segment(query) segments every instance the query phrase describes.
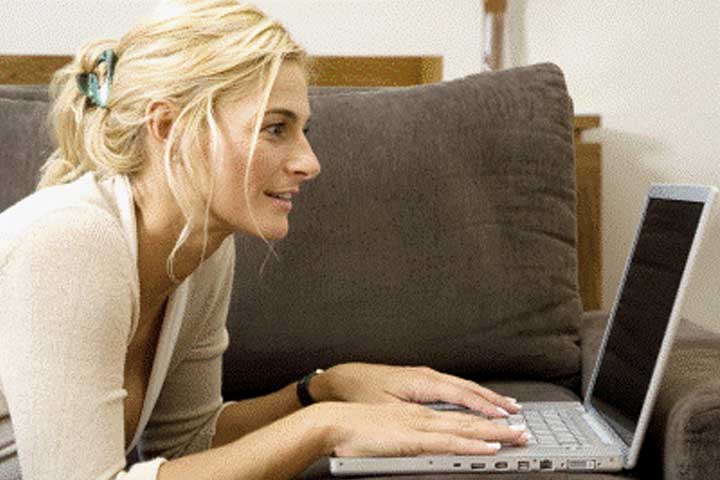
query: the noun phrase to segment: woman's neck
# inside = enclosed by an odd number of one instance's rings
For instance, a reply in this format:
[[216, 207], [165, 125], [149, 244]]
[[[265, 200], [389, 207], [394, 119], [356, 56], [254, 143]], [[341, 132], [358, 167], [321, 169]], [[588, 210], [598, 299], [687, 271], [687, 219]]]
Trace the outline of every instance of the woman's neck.
[[141, 302], [145, 305], [151, 305], [164, 299], [186, 278], [206, 259], [212, 255], [228, 236], [223, 234], [209, 232], [203, 258], [204, 235], [201, 227], [193, 229], [174, 257], [173, 266], [173, 274], [179, 283], [174, 282], [169, 276], [166, 263], [186, 223], [185, 219], [165, 181], [156, 177], [151, 183], [144, 178], [138, 177], [131, 180], [135, 212], [138, 247], [138, 267], [140, 280]]

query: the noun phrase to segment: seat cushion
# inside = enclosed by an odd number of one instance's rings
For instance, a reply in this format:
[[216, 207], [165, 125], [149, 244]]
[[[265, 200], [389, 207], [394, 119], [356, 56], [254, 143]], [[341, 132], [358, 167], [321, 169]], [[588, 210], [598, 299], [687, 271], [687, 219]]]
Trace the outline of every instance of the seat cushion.
[[315, 369], [349, 361], [428, 366], [474, 379], [519, 378], [554, 381], [579, 380], [580, 360], [578, 329], [581, 307], [577, 285], [575, 172], [572, 145], [572, 106], [561, 71], [554, 65], [545, 64], [477, 75], [446, 82], [405, 88], [348, 90], [310, 94], [313, 123], [308, 137], [322, 166], [322, 173], [295, 197], [288, 236], [274, 245], [279, 258], [271, 256], [261, 239], [238, 237], [235, 287], [228, 322], [231, 340], [224, 362], [224, 387], [227, 398], [251, 396], [276, 389]]

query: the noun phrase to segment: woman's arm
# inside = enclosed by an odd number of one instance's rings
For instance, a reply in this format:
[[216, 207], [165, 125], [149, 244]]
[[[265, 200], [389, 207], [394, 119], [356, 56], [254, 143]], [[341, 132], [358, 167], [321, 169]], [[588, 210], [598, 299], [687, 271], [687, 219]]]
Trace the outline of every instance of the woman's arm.
[[[175, 480], [191, 478], [195, 480], [240, 480], [289, 479], [296, 476], [321, 457], [330, 453], [327, 445], [328, 433], [305, 408], [239, 439], [220, 447], [197, 453], [163, 463], [158, 472], [157, 480]], [[248, 420], [243, 420], [242, 425]]]
[[224, 446], [163, 463], [158, 472], [157, 480], [177, 480], [189, 478], [196, 480], [286, 480], [296, 477], [321, 457], [333, 454], [340, 456], [412, 456], [427, 454], [492, 455], [500, 448], [500, 442], [524, 444], [521, 433], [477, 417], [458, 412], [438, 412], [422, 406], [407, 403], [374, 405], [342, 402], [322, 402], [300, 410]]
[[[234, 403], [225, 407], [218, 418], [215, 435], [212, 442], [212, 447], [223, 446], [281, 418], [294, 413], [302, 407], [296, 395], [296, 383], [293, 383], [276, 392], [263, 396]], [[319, 401], [328, 398], [323, 392], [323, 375], [318, 375], [313, 378], [309, 388], [312, 397]]]
[[132, 259], [122, 233], [113, 217], [93, 207], [66, 207], [47, 214], [36, 220], [14, 240], [9, 254], [0, 260], [0, 375], [3, 392], [8, 405], [22, 476], [25, 480], [76, 479], [154, 479], [159, 459], [136, 465], [130, 472], [125, 472], [123, 404], [128, 392], [123, 388], [123, 368], [132, 315]]

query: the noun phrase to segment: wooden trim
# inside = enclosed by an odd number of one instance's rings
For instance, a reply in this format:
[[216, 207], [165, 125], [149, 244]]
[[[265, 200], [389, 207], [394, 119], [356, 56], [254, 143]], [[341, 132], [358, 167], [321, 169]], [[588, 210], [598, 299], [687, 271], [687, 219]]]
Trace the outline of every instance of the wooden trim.
[[485, 12], [500, 14], [505, 13], [507, 5], [507, 0], [484, 0], [484, 8]]
[[601, 203], [602, 199], [601, 188], [602, 169], [601, 164], [601, 146], [597, 144], [581, 144], [575, 144], [576, 154], [577, 226], [578, 274], [578, 280], [584, 311], [602, 309], [602, 270]]
[[414, 57], [410, 56], [402, 57], [356, 57], [327, 56], [323, 57], [313, 57], [314, 67], [316, 76], [311, 83], [317, 86], [408, 86], [420, 84], [434, 83], [442, 81], [443, 59], [439, 56]]
[[[319, 86], [409, 86], [419, 84], [442, 82], [443, 60], [441, 56], [405, 56], [373, 57], [311, 56], [314, 73], [311, 84]], [[0, 56], [0, 84], [47, 84], [56, 70], [72, 61], [72, 56]]]
[[575, 120], [574, 127], [576, 131], [581, 131], [589, 129], [596, 128], [600, 127], [601, 123], [601, 118], [597, 115], [576, 115]]
[[576, 164], [577, 220], [578, 279], [584, 311], [602, 309], [602, 233], [601, 214], [602, 196], [602, 174], [601, 145], [594, 143], [585, 143], [582, 139], [582, 133], [587, 130], [600, 127], [602, 121], [598, 115], [579, 115], [574, 118], [574, 137]]
[[599, 128], [601, 125], [601, 118], [597, 115], [578, 115], [574, 117], [574, 135], [576, 143], [581, 143], [582, 141], [581, 137], [583, 132], [590, 129]]
[[71, 61], [73, 57], [67, 56], [28, 56], [0, 55], [0, 84], [12, 84], [16, 85], [39, 84], [48, 84], [54, 72]]

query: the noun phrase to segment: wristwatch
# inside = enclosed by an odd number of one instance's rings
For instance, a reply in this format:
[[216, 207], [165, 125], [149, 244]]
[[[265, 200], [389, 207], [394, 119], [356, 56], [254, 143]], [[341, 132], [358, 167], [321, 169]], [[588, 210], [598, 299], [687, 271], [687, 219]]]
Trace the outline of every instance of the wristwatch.
[[312, 398], [309, 392], [309, 383], [312, 378], [313, 377], [318, 374], [324, 373], [324, 369], [316, 369], [316, 370], [306, 375], [297, 383], [296, 390], [297, 396], [300, 403], [305, 407], [317, 402]]

